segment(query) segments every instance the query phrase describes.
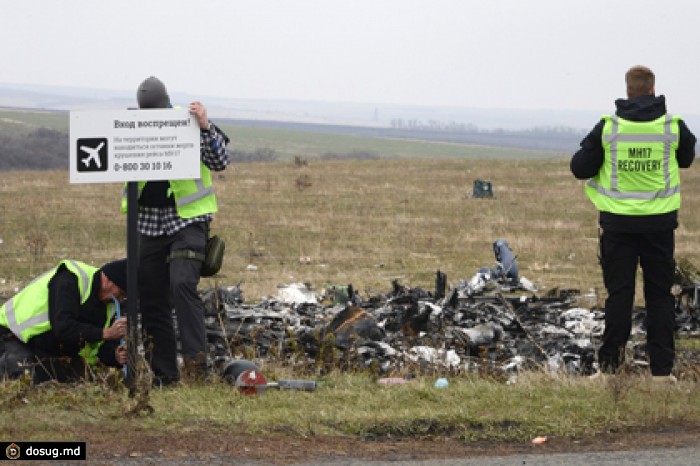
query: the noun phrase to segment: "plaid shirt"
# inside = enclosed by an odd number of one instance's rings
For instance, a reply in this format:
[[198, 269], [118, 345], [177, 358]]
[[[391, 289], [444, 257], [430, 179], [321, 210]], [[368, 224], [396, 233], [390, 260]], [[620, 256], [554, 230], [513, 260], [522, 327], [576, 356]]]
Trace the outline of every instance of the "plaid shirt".
[[[179, 216], [175, 207], [149, 207], [139, 206], [138, 223], [137, 229], [142, 235], [153, 236], [171, 235], [179, 231], [188, 225], [197, 222], [210, 222], [214, 216], [211, 214], [185, 219]], [[222, 171], [230, 164], [229, 154], [226, 147], [229, 138], [215, 125], [210, 122], [209, 129], [200, 131], [201, 160], [211, 171]]]

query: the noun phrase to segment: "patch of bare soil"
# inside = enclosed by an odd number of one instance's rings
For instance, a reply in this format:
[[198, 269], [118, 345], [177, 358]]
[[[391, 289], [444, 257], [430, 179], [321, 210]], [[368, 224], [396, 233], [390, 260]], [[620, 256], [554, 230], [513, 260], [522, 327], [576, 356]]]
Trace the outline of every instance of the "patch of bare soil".
[[303, 438], [276, 436], [255, 436], [216, 432], [183, 432], [175, 436], [164, 436], [144, 435], [138, 432], [122, 432], [116, 435], [97, 432], [85, 432], [89, 458], [102, 464], [123, 461], [128, 458], [133, 461], [143, 460], [144, 464], [167, 463], [176, 463], [186, 458], [226, 462], [258, 461], [262, 464], [282, 465], [303, 462], [328, 462], [332, 460], [379, 460], [390, 461], [465, 458], [481, 456], [503, 456], [526, 453], [549, 453], [633, 450], [690, 446], [697, 446], [700, 435], [700, 426], [675, 426], [652, 432], [610, 433], [592, 438], [578, 439], [549, 437], [544, 444], [509, 442], [464, 442], [434, 438], [391, 440], [369, 440], [321, 437]]

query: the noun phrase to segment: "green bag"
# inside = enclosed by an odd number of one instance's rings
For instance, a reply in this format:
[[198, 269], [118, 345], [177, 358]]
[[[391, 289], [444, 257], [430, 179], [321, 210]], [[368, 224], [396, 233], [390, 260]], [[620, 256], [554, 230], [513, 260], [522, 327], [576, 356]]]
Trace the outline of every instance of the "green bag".
[[205, 255], [192, 250], [186, 249], [173, 251], [166, 260], [169, 264], [173, 259], [181, 258], [198, 260], [202, 262], [201, 276], [208, 277], [215, 275], [220, 271], [223, 261], [225, 246], [224, 240], [217, 235], [208, 238], [205, 248]]
[[202, 267], [201, 275], [205, 277], [213, 276], [219, 272], [222, 266], [225, 248], [225, 241], [217, 235], [214, 235], [209, 238], [206, 245], [205, 256]]

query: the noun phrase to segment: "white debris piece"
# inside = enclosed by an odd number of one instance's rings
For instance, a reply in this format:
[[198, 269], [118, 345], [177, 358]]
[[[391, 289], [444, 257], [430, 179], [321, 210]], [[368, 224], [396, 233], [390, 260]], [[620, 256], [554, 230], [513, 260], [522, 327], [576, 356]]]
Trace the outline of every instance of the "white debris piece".
[[502, 339], [503, 334], [503, 330], [501, 326], [493, 323], [486, 323], [477, 325], [471, 328], [463, 328], [455, 327], [452, 331], [464, 335], [471, 345], [477, 346], [486, 345], [490, 345]]
[[303, 283], [291, 283], [293, 284], [278, 285], [277, 301], [288, 304], [318, 304], [316, 294], [310, 287]]
[[443, 311], [443, 307], [426, 301], [419, 301], [419, 305], [423, 305], [428, 307], [431, 311], [431, 317], [436, 315], [436, 317], [441, 315]]
[[538, 291], [537, 287], [528, 279], [524, 277], [520, 277], [519, 281], [519, 285], [521, 288], [531, 292], [535, 292]]
[[385, 342], [376, 342], [376, 344], [382, 348], [385, 353], [389, 356], [394, 356], [399, 353], [389, 344]]
[[491, 280], [490, 274], [486, 273], [479, 272], [473, 276], [467, 285], [467, 294], [470, 296], [482, 292], [486, 286], [487, 282]]
[[459, 366], [461, 359], [455, 350], [450, 350], [438, 349], [426, 346], [413, 346], [407, 353], [407, 357], [414, 362], [423, 361], [433, 364], [439, 364], [445, 367], [450, 367], [455, 368]]
[[544, 324], [540, 331], [543, 336], [550, 337], [558, 337], [556, 336], [564, 337], [569, 335], [569, 333], [566, 329], [549, 324]]
[[524, 365], [526, 361], [524, 357], [520, 355], [516, 355], [509, 360], [501, 366], [502, 370], [506, 372], [515, 372], [521, 370]]
[[557, 354], [547, 358], [547, 362], [546, 366], [548, 370], [552, 373], [556, 373], [562, 370], [565, 365], [564, 359], [561, 354]]
[[579, 337], [583, 337], [598, 336], [602, 335], [603, 329], [603, 324], [602, 320], [596, 318], [596, 314], [585, 308], [573, 308], [562, 313], [561, 315], [565, 323], [565, 327]]

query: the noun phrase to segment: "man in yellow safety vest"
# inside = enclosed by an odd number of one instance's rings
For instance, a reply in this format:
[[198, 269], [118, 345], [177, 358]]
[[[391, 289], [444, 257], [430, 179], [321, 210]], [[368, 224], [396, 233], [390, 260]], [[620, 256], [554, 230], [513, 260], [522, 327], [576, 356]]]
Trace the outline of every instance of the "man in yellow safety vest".
[[696, 138], [679, 116], [668, 114], [664, 95], [655, 96], [655, 75], [648, 67], [634, 66], [626, 72], [627, 99], [617, 99], [615, 115], [606, 115], [583, 140], [580, 148], [571, 159], [570, 168], [576, 179], [587, 180], [584, 191], [599, 211], [600, 238], [599, 255], [607, 297], [605, 304], [605, 326], [602, 345], [597, 353], [601, 373], [615, 373], [623, 361], [625, 348], [631, 332], [637, 265], [641, 266], [643, 274], [646, 321], [647, 352], [652, 376], [657, 380], [675, 380], [672, 371], [675, 357], [674, 334], [675, 327], [674, 300], [671, 291], [675, 269], [674, 251], [675, 243], [674, 232], [678, 225], [678, 212], [681, 202], [679, 169], [689, 167], [694, 160]]
[[119, 342], [126, 334], [126, 317], [116, 318], [116, 308], [126, 299], [126, 259], [109, 262], [98, 269], [76, 260], [63, 260], [58, 265], [34, 280], [0, 307], [0, 379], [20, 377], [26, 370], [32, 373], [34, 384], [50, 380], [64, 382], [77, 380], [85, 375], [89, 365], [94, 365], [99, 360], [106, 365], [120, 367], [127, 361], [126, 348]]

